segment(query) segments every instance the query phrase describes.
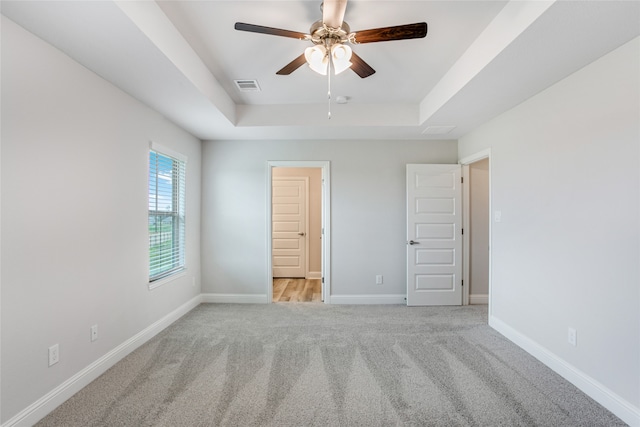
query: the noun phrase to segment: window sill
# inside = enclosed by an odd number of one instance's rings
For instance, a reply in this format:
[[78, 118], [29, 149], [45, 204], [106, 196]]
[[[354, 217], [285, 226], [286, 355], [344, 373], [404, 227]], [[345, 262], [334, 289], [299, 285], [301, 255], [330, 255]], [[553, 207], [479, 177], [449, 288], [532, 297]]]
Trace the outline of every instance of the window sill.
[[148, 287], [149, 290], [153, 290], [164, 285], [173, 281], [186, 275], [186, 269], [183, 269], [178, 271], [173, 274], [158, 280], [151, 282], [149, 282]]

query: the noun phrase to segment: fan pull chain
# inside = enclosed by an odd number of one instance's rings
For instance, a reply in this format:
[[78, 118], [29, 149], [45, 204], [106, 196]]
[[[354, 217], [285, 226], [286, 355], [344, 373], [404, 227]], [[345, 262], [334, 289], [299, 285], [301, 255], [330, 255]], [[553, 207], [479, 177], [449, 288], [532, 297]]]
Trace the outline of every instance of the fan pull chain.
[[330, 121], [331, 117], [331, 58], [329, 58], [328, 65], [328, 73], [327, 71], [328, 79], [328, 118]]

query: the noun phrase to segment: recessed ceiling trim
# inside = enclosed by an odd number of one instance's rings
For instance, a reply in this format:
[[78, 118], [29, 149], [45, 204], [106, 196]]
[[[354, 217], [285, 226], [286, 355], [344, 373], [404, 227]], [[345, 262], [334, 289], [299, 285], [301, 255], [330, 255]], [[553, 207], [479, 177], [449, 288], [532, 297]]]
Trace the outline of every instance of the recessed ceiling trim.
[[428, 126], [422, 133], [422, 134], [427, 135], [444, 135], [450, 133], [457, 126]]
[[198, 55], [161, 9], [156, 2], [145, 1], [141, 2], [123, 1], [114, 1], [115, 4], [126, 16], [171, 63], [231, 122], [235, 122], [235, 104]]
[[552, 6], [556, 0], [539, 1], [529, 2], [512, 1], [507, 4], [480, 35], [476, 39], [423, 100], [420, 105], [420, 122], [424, 123], [439, 110], [471, 81], [508, 46]]
[[331, 120], [327, 120], [326, 110], [327, 106], [324, 102], [316, 104], [266, 105], [252, 105], [242, 104], [237, 106], [237, 118], [236, 127], [275, 126], [316, 126], [327, 127], [344, 126], [348, 127], [365, 126], [377, 127], [386, 126], [413, 126], [417, 127], [418, 109], [416, 105], [406, 104], [349, 104], [348, 108], [343, 105], [335, 108], [341, 108], [339, 114], [334, 115]]

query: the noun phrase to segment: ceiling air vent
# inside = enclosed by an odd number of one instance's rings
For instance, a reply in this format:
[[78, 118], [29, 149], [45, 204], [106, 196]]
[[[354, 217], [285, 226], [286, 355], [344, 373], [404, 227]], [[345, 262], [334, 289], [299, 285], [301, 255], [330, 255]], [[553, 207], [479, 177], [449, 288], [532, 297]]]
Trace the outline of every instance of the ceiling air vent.
[[234, 80], [235, 83], [239, 91], [244, 92], [249, 92], [260, 91], [260, 88], [258, 84], [257, 80]]

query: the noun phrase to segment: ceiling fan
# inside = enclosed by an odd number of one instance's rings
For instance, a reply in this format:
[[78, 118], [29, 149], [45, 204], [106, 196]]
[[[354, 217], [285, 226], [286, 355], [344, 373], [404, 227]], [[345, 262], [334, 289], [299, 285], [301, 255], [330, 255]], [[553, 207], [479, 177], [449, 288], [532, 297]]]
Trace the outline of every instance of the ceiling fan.
[[315, 71], [326, 76], [333, 65], [335, 75], [350, 67], [360, 78], [365, 78], [375, 73], [374, 69], [357, 55], [352, 50], [346, 43], [357, 45], [358, 44], [418, 38], [426, 37], [427, 32], [427, 23], [425, 22], [351, 32], [349, 25], [343, 20], [348, 0], [324, 0], [321, 6], [322, 19], [312, 24], [308, 34], [299, 32], [275, 28], [238, 22], [234, 25], [236, 30], [293, 38], [312, 42], [314, 46], [306, 48], [305, 52], [275, 73], [281, 75], [288, 75], [306, 63]]

